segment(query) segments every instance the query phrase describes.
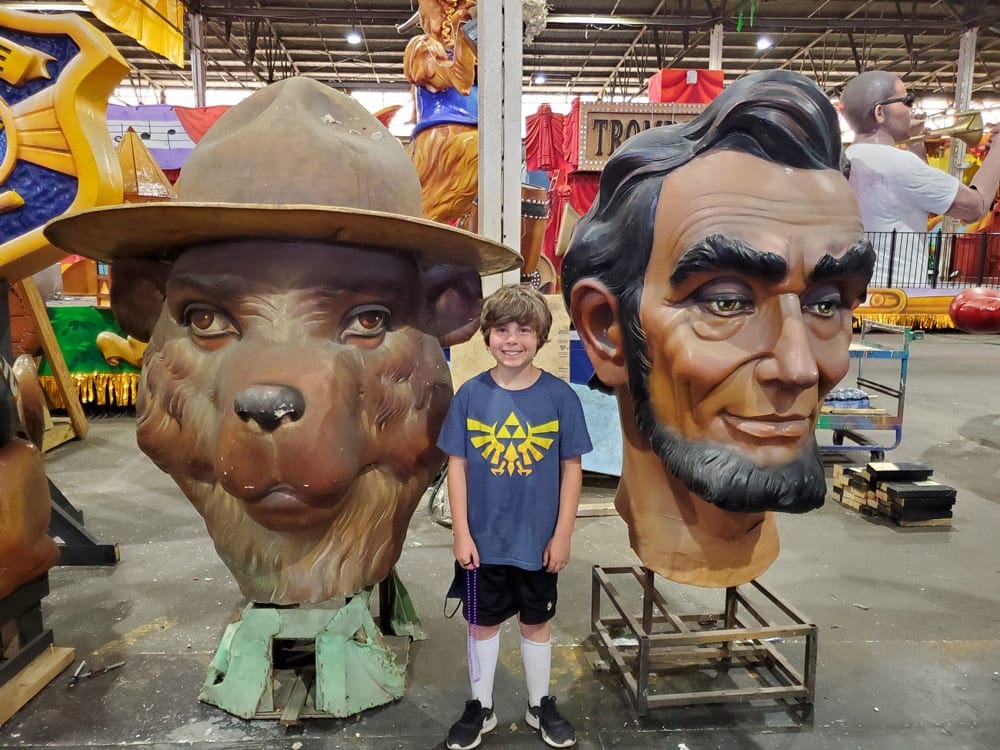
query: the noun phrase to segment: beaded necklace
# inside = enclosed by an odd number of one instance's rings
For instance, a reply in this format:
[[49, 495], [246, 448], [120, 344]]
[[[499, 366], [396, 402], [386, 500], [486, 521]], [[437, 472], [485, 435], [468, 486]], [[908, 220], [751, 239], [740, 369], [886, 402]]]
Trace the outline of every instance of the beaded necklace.
[[477, 605], [477, 577], [475, 569], [466, 569], [466, 594], [467, 620], [469, 625], [467, 633], [467, 655], [470, 673], [471, 682], [478, 682], [480, 678], [480, 666], [477, 645], [478, 626]]

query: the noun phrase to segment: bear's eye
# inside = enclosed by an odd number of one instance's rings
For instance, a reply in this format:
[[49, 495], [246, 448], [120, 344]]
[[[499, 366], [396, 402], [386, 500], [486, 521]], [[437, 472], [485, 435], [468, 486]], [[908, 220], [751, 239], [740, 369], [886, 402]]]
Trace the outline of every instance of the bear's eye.
[[229, 316], [225, 312], [209, 307], [192, 305], [184, 311], [183, 320], [184, 324], [194, 336], [202, 338], [214, 338], [226, 336], [239, 336], [240, 332]]
[[350, 311], [346, 318], [342, 336], [345, 341], [351, 338], [373, 339], [383, 336], [388, 327], [390, 319], [390, 311], [382, 305], [371, 304], [356, 308]]

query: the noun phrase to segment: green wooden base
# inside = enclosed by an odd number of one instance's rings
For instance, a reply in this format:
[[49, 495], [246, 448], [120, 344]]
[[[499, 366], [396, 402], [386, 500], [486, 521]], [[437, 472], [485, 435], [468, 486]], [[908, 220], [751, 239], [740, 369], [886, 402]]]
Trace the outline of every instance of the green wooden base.
[[[281, 718], [284, 723], [294, 723], [297, 717], [346, 717], [400, 698], [404, 694], [406, 658], [398, 659], [376, 626], [368, 607], [367, 596], [357, 596], [340, 609], [262, 607], [250, 604], [243, 610], [241, 619], [227, 627], [198, 699], [243, 718]], [[299, 654], [300, 664], [275, 665], [275, 655]], [[300, 648], [304, 642], [313, 646], [314, 650]]]

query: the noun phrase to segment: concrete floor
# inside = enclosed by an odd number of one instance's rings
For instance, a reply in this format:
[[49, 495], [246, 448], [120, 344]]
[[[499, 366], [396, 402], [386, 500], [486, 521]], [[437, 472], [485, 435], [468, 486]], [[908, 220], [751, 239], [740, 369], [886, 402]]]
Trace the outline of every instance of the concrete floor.
[[[658, 710], [636, 717], [615, 675], [595, 672], [589, 660], [590, 566], [634, 563], [623, 524], [617, 516], [578, 519], [571, 565], [561, 577], [560, 612], [555, 622], [554, 679], [563, 712], [577, 725], [580, 748], [773, 749], [992, 749], [1000, 747], [1000, 554], [996, 531], [1000, 522], [1000, 338], [933, 333], [911, 349], [903, 443], [888, 458], [931, 463], [936, 479], [959, 489], [952, 529], [902, 529], [856, 514], [831, 501], [817, 512], [780, 519], [783, 553], [761, 580], [819, 625], [817, 697], [811, 716], [772, 704], [722, 705]], [[48, 474], [86, 517], [87, 529], [102, 541], [121, 544], [121, 562], [115, 567], [53, 569], [43, 611], [59, 645], [70, 646], [93, 667], [124, 660], [125, 667], [67, 689], [67, 670], [0, 729], [0, 747], [309, 748], [438, 748], [467, 695], [463, 625], [440, 614], [451, 571], [451, 536], [421, 508], [414, 517], [399, 568], [431, 638], [412, 646], [407, 691], [401, 701], [348, 720], [312, 720], [287, 730], [273, 721], [243, 721], [197, 701], [198, 691], [226, 623], [244, 602], [215, 552], [200, 519], [172, 483], [136, 449], [131, 419], [95, 418], [88, 439], [61, 447], [47, 456]], [[525, 698], [515, 629], [507, 627], [496, 687], [499, 728], [484, 739], [484, 747], [537, 748], [545, 745], [521, 723]], [[718, 593], [663, 583], [660, 589], [681, 608], [715, 601]], [[606, 499], [609, 492], [598, 485], [587, 489], [589, 501]]]

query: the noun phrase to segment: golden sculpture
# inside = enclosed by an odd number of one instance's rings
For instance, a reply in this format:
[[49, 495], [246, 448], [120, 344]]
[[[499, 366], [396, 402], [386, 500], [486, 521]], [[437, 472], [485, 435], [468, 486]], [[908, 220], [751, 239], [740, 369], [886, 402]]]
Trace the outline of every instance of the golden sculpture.
[[419, 0], [419, 20], [424, 33], [410, 40], [404, 53], [404, 73], [413, 86], [416, 106], [416, 121], [410, 153], [417, 170], [423, 193], [423, 214], [426, 218], [451, 224], [469, 213], [478, 191], [478, 105], [475, 85], [477, 60], [475, 44], [461, 28], [474, 14], [476, 0]]

